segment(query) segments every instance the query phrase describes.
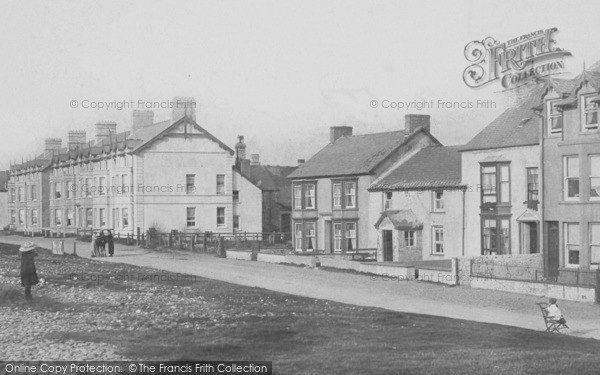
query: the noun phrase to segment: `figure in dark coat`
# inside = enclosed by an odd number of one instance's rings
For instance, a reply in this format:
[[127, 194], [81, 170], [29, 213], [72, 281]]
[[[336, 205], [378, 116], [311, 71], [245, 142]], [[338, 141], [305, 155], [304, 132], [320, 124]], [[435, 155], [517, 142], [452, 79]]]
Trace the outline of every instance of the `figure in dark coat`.
[[96, 240], [98, 252], [98, 256], [102, 257], [106, 255], [106, 247], [105, 249], [106, 243], [106, 236], [105, 238], [104, 233], [101, 229], [99, 232], [98, 238]]
[[37, 285], [39, 281], [34, 261], [34, 257], [37, 256], [35, 249], [37, 247], [35, 243], [29, 241], [24, 243], [23, 243], [19, 250], [21, 253], [21, 271], [20, 273], [22, 286], [25, 287], [25, 296], [28, 301], [32, 300], [31, 289], [32, 286]]
[[108, 249], [108, 253], [110, 257], [112, 257], [114, 253], [114, 241], [113, 236], [110, 230], [106, 230], [105, 239], [106, 237], [106, 242]]

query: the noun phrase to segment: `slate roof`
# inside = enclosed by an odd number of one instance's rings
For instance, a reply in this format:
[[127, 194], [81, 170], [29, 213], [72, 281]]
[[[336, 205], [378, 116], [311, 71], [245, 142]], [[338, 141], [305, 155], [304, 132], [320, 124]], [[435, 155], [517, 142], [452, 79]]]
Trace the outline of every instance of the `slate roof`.
[[139, 151], [152, 142], [164, 132], [173, 127], [175, 127], [186, 121], [204, 133], [211, 140], [219, 144], [219, 146], [227, 151], [233, 156], [234, 151], [228, 146], [201, 127], [192, 119], [186, 116], [185, 116], [173, 123], [169, 121], [164, 121], [139, 129], [128, 137], [128, 142], [130, 139], [136, 142], [133, 148], [133, 152]]
[[466, 151], [492, 149], [533, 145], [539, 144], [539, 130], [541, 122], [541, 118], [535, 114], [533, 107], [538, 105], [543, 92], [545, 89], [543, 85], [538, 85], [532, 89], [522, 102], [517, 106], [506, 110], [461, 148], [461, 151]]
[[238, 168], [238, 172], [263, 191], [278, 191], [277, 202], [278, 203], [286, 207], [291, 207], [291, 182], [286, 178], [298, 167], [292, 166], [280, 166], [258, 165], [252, 165], [250, 168], [250, 174], [244, 174]]
[[462, 187], [461, 182], [461, 155], [459, 151], [459, 146], [436, 146], [424, 148], [383, 178], [375, 182], [369, 187], [368, 191], [419, 190], [426, 190], [444, 188], [457, 188]]
[[365, 175], [369, 174], [395, 150], [415, 134], [421, 131], [426, 132], [435, 142], [440, 143], [425, 130], [421, 128], [416, 130], [406, 138], [405, 130], [362, 135], [344, 136], [329, 144], [322, 149], [290, 175], [288, 178], [295, 179], [301, 178], [347, 176]]
[[183, 122], [186, 118], [195, 126], [199, 128], [211, 139], [218, 143], [223, 148], [233, 155], [234, 151], [198, 125], [192, 120], [186, 117], [183, 117], [174, 123], [169, 120], [160, 122], [140, 128], [133, 132], [127, 131], [117, 133], [105, 138], [98, 142], [94, 139], [90, 140], [82, 147], [76, 150], [69, 150], [66, 148], [61, 148], [59, 152], [55, 154], [45, 152], [30, 161], [19, 164], [12, 165], [12, 170], [18, 170], [30, 167], [34, 167], [38, 166], [44, 168], [49, 167], [54, 161], [66, 161], [70, 159], [75, 159], [79, 156], [85, 157], [101, 155], [104, 152], [109, 152], [114, 149], [124, 150], [126, 147], [132, 149], [133, 153], [139, 150], [169, 128]]

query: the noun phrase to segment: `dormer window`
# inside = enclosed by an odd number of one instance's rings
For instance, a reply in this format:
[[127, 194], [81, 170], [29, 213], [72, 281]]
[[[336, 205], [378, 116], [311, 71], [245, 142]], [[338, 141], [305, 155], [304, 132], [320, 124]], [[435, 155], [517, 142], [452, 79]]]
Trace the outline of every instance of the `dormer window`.
[[583, 131], [594, 130], [598, 130], [599, 118], [599, 111], [600, 109], [597, 102], [593, 101], [597, 95], [594, 92], [593, 94], [583, 95], [581, 96], [582, 104], [581, 108], [583, 112], [582, 115], [582, 120]]
[[548, 130], [549, 135], [562, 133], [563, 125], [563, 117], [561, 112], [556, 105], [560, 99], [554, 99], [556, 100], [551, 100], [547, 102], [547, 115], [549, 127]]

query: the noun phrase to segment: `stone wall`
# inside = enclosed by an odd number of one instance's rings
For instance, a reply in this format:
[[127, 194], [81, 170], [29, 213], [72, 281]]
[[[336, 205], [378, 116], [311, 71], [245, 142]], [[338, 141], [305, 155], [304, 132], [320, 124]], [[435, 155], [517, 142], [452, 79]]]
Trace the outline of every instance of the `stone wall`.
[[533, 295], [547, 297], [553, 297], [558, 299], [576, 301], [591, 303], [595, 303], [595, 288], [562, 285], [547, 283], [497, 279], [477, 278], [473, 278], [471, 282], [471, 287], [473, 288], [493, 290]]
[[469, 284], [474, 277], [478, 277], [530, 281], [542, 281], [544, 272], [544, 263], [542, 253], [537, 254], [501, 255], [495, 255], [459, 258], [459, 279], [463, 285]]

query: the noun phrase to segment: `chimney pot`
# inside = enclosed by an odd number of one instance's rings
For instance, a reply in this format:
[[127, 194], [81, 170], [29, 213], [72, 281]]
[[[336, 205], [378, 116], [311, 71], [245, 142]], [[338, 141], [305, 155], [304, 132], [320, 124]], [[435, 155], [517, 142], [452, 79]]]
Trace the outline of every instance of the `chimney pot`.
[[430, 133], [430, 115], [410, 114], [405, 114], [405, 130], [407, 134], [413, 133], [417, 128], [421, 127]]
[[59, 153], [62, 145], [62, 139], [60, 138], [46, 138], [45, 141], [45, 151], [51, 153]]
[[85, 145], [86, 141], [86, 131], [80, 130], [72, 130], [68, 132], [68, 147], [69, 151], [74, 150], [80, 149], [81, 148]]
[[251, 171], [250, 164], [251, 163], [249, 159], [241, 159], [240, 162], [240, 169], [242, 174], [246, 176], [250, 176], [251, 175]]
[[238, 136], [238, 142], [235, 146], [236, 156], [236, 160], [239, 160], [246, 159], [246, 145], [244, 142], [244, 136], [239, 135], [241, 136]]
[[298, 159], [297, 161], [298, 165], [301, 165], [305, 163], [305, 159]]
[[330, 143], [333, 143], [338, 139], [343, 136], [352, 136], [353, 128], [349, 126], [333, 126], [335, 127], [330, 127]]
[[132, 115], [132, 131], [135, 131], [141, 128], [155, 124], [154, 123], [154, 112], [151, 110], [133, 110]]
[[95, 125], [96, 135], [96, 142], [99, 146], [103, 141], [108, 141], [110, 136], [116, 134], [116, 130], [117, 124], [113, 121], [100, 121]]

